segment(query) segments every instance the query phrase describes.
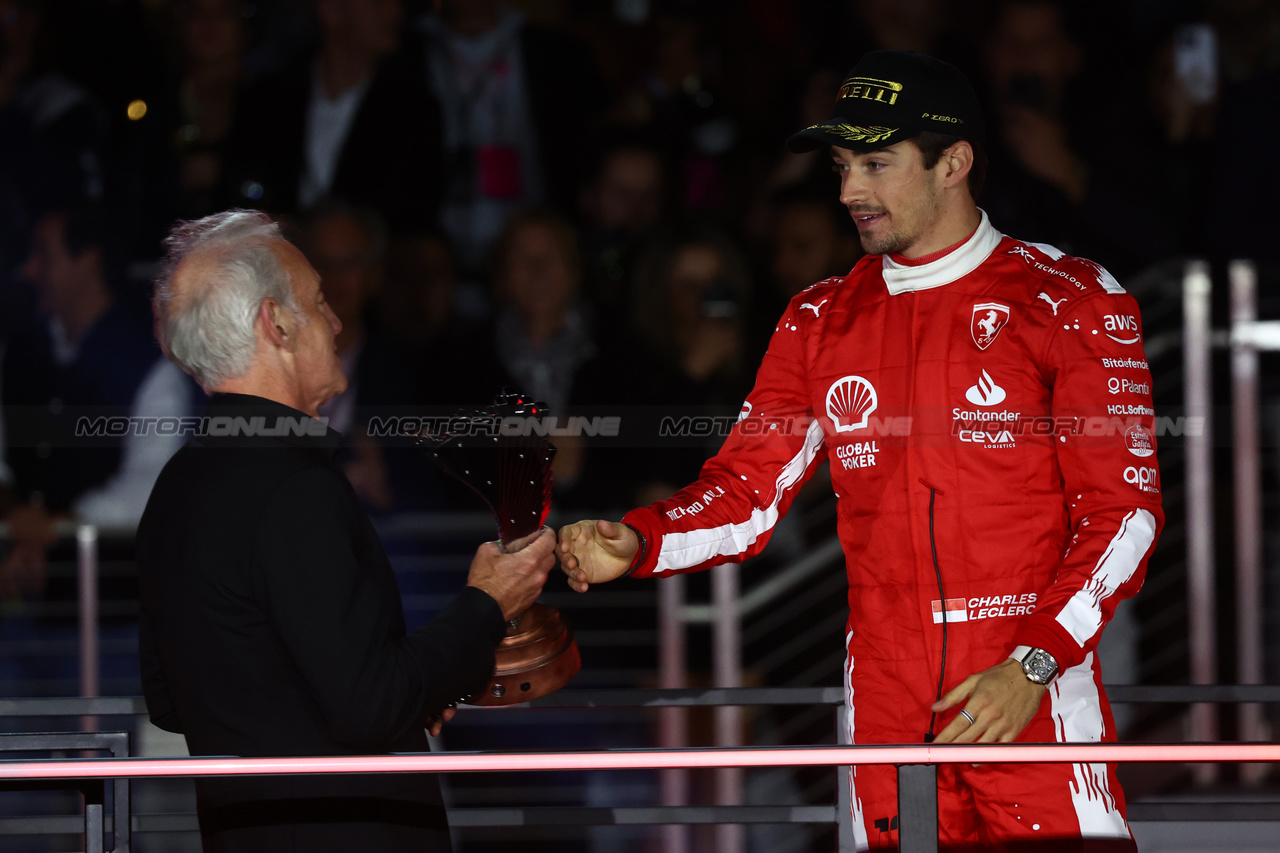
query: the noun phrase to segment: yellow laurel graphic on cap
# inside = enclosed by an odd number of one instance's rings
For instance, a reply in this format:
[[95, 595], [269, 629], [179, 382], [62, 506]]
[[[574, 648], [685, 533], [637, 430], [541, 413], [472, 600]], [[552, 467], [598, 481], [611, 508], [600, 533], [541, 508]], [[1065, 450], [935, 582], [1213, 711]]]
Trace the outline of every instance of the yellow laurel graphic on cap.
[[840, 137], [848, 141], [868, 144], [872, 144], [882, 141], [898, 131], [898, 128], [891, 128], [879, 126], [873, 126], [863, 127], [842, 123], [840, 124], [818, 125], [813, 127]]

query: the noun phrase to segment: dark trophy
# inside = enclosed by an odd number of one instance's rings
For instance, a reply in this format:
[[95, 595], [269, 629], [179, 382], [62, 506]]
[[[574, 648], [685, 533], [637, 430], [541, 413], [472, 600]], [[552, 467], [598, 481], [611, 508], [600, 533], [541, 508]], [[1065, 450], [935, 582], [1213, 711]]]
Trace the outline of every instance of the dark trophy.
[[[521, 428], [528, 418], [547, 415], [545, 406], [524, 396], [504, 390], [487, 409], [456, 415], [446, 433], [418, 437], [438, 465], [478, 494], [494, 514], [503, 551], [541, 529], [551, 505], [552, 474], [551, 467], [557, 448], [546, 437]], [[581, 664], [579, 651], [571, 630], [555, 609], [537, 602], [507, 625], [506, 635], [496, 650], [496, 667], [487, 689], [466, 704], [489, 706], [511, 705], [544, 696], [564, 686], [578, 673]]]

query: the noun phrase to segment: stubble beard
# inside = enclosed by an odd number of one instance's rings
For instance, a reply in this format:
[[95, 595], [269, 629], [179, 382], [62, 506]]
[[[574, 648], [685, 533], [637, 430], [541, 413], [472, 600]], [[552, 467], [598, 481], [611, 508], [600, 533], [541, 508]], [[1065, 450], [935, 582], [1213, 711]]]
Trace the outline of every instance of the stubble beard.
[[924, 224], [940, 222], [942, 215], [942, 202], [938, 189], [930, 179], [926, 184], [927, 189], [924, 197], [913, 211], [916, 228], [911, 232], [897, 229], [877, 238], [869, 234], [860, 233], [859, 239], [866, 254], [903, 254], [917, 242], [924, 230]]
[[913, 237], [897, 232], [891, 232], [878, 238], [867, 235], [860, 235], [860, 239], [864, 252], [871, 255], [898, 254], [910, 247], [913, 241]]

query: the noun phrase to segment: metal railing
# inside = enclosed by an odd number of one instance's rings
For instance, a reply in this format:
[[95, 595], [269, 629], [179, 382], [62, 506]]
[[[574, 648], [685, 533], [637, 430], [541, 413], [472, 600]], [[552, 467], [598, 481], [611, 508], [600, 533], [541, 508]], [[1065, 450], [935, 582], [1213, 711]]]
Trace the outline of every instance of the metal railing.
[[[1188, 608], [1189, 658], [1190, 681], [1199, 686], [1217, 682], [1216, 603], [1214, 524], [1212, 504], [1213, 484], [1213, 444], [1211, 346], [1211, 280], [1207, 262], [1195, 261], [1187, 265], [1183, 281], [1184, 399], [1187, 417], [1203, 418], [1203, 428], [1186, 438], [1186, 480], [1187, 598], [1200, 606]], [[1191, 707], [1192, 739], [1203, 741], [1216, 740], [1217, 732], [1214, 708], [1200, 703]], [[1210, 781], [1212, 767], [1198, 773], [1201, 782]]]
[[[104, 852], [104, 833], [111, 832], [112, 844], [105, 849], [118, 853], [129, 853], [132, 826], [129, 781], [127, 776], [121, 775], [102, 780], [88, 778], [70, 780], [69, 786], [79, 791], [84, 799], [83, 830], [86, 842], [86, 853], [100, 853]], [[117, 760], [130, 756], [130, 736], [128, 732], [93, 732], [89, 733], [43, 734], [0, 734], [0, 752], [41, 752], [59, 750], [73, 750], [108, 752]], [[25, 779], [0, 775], [0, 791], [27, 790], [65, 786], [53, 784], [45, 777]], [[111, 822], [107, 822], [105, 805], [107, 788], [112, 792]]]
[[[194, 777], [314, 774], [447, 773], [509, 771], [537, 771], [792, 767], [836, 767], [890, 765], [898, 767], [899, 848], [902, 853], [936, 853], [938, 846], [936, 765], [960, 763], [1103, 763], [1280, 762], [1280, 744], [1056, 744], [948, 745], [837, 746], [663, 750], [627, 750], [585, 753], [484, 753], [302, 758], [49, 759], [30, 761], [0, 762], [0, 780], [70, 780], [80, 783], [123, 778]], [[692, 822], [766, 822], [758, 806], [735, 808], [698, 808]], [[581, 825], [618, 817], [614, 809], [584, 809], [561, 815], [557, 824]], [[819, 811], [781, 808], [768, 815], [769, 822], [826, 822]], [[669, 809], [632, 810], [625, 815], [633, 825], [671, 820]], [[538, 825], [523, 819], [528, 810], [502, 810], [502, 815], [491, 814], [483, 825], [494, 825], [496, 817], [506, 826]], [[827, 812], [843, 822], [847, 809], [834, 808]], [[1280, 817], [1279, 804], [1267, 807], [1268, 818]], [[102, 850], [91, 836], [86, 843], [89, 850]], [[841, 850], [851, 849], [842, 837]]]
[[[687, 604], [685, 578], [680, 575], [659, 579], [659, 648], [660, 682], [664, 688], [684, 688], [687, 684], [687, 625], [710, 625], [712, 630], [712, 676], [716, 688], [742, 688], [744, 663], [744, 621], [776, 604], [780, 599], [821, 572], [837, 565], [843, 577], [843, 551], [839, 540], [832, 536], [748, 591], [740, 589], [740, 566], [731, 562], [711, 568], [711, 604]], [[716, 709], [716, 746], [732, 747], [744, 744], [745, 723], [740, 707], [724, 706]], [[687, 743], [688, 715], [676, 706], [661, 713], [659, 743], [666, 748], [682, 747]], [[689, 803], [690, 783], [686, 769], [669, 769], [661, 774], [661, 801], [664, 806], [684, 806]], [[715, 783], [715, 801], [718, 806], [736, 806], [743, 802], [743, 775], [740, 769], [730, 768], [717, 772]], [[738, 853], [745, 849], [745, 838], [737, 828], [726, 828], [718, 833], [716, 848], [724, 853]], [[683, 827], [671, 827], [664, 836], [664, 848], [672, 853], [688, 853], [691, 841]]]
[[[848, 804], [847, 768], [851, 764], [900, 764], [900, 804], [906, 802], [902, 815], [917, 815], [919, 834], [902, 818], [902, 850], [926, 850], [930, 832], [936, 844], [936, 780], [927, 766], [952, 762], [1150, 761], [1155, 762], [1270, 762], [1280, 759], [1280, 744], [1235, 744], [1208, 745], [1088, 744], [1007, 745], [987, 747], [949, 745], [837, 746], [616, 750], [606, 752], [474, 753], [437, 753], [429, 755], [319, 758], [198, 759], [172, 758], [70, 760], [0, 761], [0, 787], [14, 781], [33, 786], [40, 780], [73, 780], [81, 791], [92, 792], [94, 780], [205, 775], [422, 771], [439, 772], [654, 769], [664, 772], [706, 767], [739, 772], [752, 767], [836, 766], [837, 802], [817, 805], [733, 804], [627, 807], [530, 807], [450, 808], [449, 821], [455, 828], [576, 827], [595, 825], [738, 826], [767, 823], [836, 824], [842, 850], [853, 850], [852, 816]], [[837, 733], [843, 733], [844, 695], [841, 687], [653, 690], [567, 690], [508, 708], [461, 709], [464, 715], [508, 715], [526, 710], [814, 705], [834, 708]], [[1151, 686], [1116, 685], [1106, 688], [1113, 703], [1280, 703], [1280, 685]], [[0, 717], [134, 717], [146, 713], [142, 697], [0, 699]], [[1181, 803], [1175, 811], [1163, 804], [1130, 803], [1130, 820], [1280, 820], [1280, 802], [1208, 806]], [[130, 815], [127, 783], [115, 782], [114, 821], [94, 822], [94, 832], [122, 827], [126, 834], [116, 834], [117, 851], [128, 832], [196, 830], [194, 815]], [[55, 739], [28, 749], [111, 749], [113, 756], [121, 755], [120, 741], [111, 748], [79, 739], [123, 736], [104, 733], [42, 736]], [[73, 817], [43, 819], [46, 832], [78, 832]], [[11, 828], [0, 818], [0, 836]], [[735, 844], [734, 834], [720, 836]]]
[[[1186, 501], [1188, 598], [1197, 604], [1188, 610], [1191, 682], [1208, 685], [1217, 681], [1216, 577], [1214, 521], [1212, 355], [1216, 347], [1230, 350], [1234, 543], [1235, 547], [1235, 650], [1238, 681], [1245, 685], [1262, 683], [1264, 674], [1261, 454], [1259, 448], [1259, 352], [1280, 350], [1280, 321], [1257, 320], [1257, 269], [1251, 261], [1237, 260], [1229, 264], [1230, 322], [1226, 335], [1214, 334], [1211, 324], [1212, 281], [1208, 263], [1194, 260], [1185, 266], [1183, 286], [1184, 326], [1184, 381], [1187, 416], [1203, 419], [1203, 429], [1187, 433]], [[1268, 730], [1260, 706], [1248, 703], [1240, 705], [1238, 722], [1242, 740], [1265, 739]], [[1205, 741], [1216, 739], [1216, 723], [1211, 708], [1203, 705], [1192, 707], [1192, 738]], [[1243, 773], [1245, 781], [1258, 782], [1263, 768], [1245, 767]]]

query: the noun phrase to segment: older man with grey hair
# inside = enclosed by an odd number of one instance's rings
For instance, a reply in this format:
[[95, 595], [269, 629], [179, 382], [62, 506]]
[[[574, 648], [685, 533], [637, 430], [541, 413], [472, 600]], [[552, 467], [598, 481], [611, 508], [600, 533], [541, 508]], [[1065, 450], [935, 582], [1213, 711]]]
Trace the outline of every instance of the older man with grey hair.
[[[333, 345], [341, 325], [325, 303], [318, 275], [269, 218], [257, 212], [233, 210], [174, 227], [154, 300], [157, 335], [167, 356], [212, 394], [206, 426], [169, 461], [152, 493], [137, 536], [142, 618], [140, 652], [148, 711], [154, 724], [183, 734], [193, 755], [335, 755], [428, 751], [425, 728], [438, 729], [456, 701], [485, 686], [505, 623], [533, 603], [554, 563], [552, 535], [545, 530], [518, 552], [504, 554], [491, 542], [478, 547], [465, 589], [429, 625], [406, 635], [398, 587], [375, 532], [333, 457], [341, 437], [317, 418], [318, 407], [346, 386]], [[208, 778], [197, 783], [199, 820], [206, 851], [450, 850], [448, 828], [436, 780], [422, 775]]]

